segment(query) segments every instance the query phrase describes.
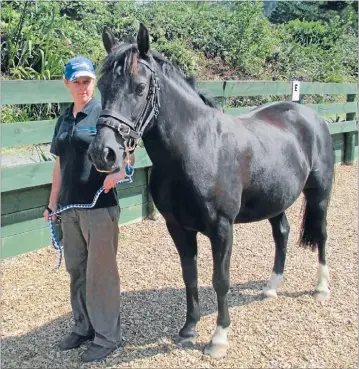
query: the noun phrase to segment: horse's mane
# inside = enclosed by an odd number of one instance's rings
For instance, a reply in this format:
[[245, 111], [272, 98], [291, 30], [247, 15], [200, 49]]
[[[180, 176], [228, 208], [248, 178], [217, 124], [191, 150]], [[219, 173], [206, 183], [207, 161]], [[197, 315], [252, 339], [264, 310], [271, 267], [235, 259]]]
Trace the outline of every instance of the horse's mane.
[[217, 109], [221, 109], [221, 105], [211, 96], [209, 92], [203, 89], [198, 89], [196, 85], [196, 78], [193, 76], [188, 76], [190, 77], [185, 77], [185, 78], [187, 82], [198, 94], [204, 103], [208, 106]]
[[[198, 89], [196, 85], [196, 78], [193, 76], [186, 77], [177, 65], [176, 66], [163, 55], [155, 50], [151, 50], [151, 54], [156, 63], [160, 66], [162, 72], [167, 76], [175, 79], [178, 84], [185, 88], [191, 87], [189, 88], [196, 93], [207, 106], [217, 109], [221, 109], [220, 104], [206, 91], [202, 89]], [[112, 72], [119, 61], [123, 62], [124, 68], [127, 72], [133, 71], [137, 67], [138, 49], [136, 44], [129, 44], [121, 43], [115, 47], [111, 53], [106, 57], [100, 70], [101, 75], [99, 81], [99, 83], [103, 75]]]

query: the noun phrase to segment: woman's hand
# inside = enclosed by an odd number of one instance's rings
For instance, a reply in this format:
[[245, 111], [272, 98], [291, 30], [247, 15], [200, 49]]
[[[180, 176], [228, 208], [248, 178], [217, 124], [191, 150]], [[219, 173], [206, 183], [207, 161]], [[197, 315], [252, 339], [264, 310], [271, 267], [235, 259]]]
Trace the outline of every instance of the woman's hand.
[[[49, 216], [50, 212], [49, 212], [48, 208], [52, 210], [53, 212], [53, 209], [56, 209], [56, 206], [54, 205], [49, 204], [47, 208], [44, 210], [43, 215], [46, 222], [49, 222]], [[52, 221], [55, 222], [57, 217], [55, 216], [57, 215], [53, 215], [52, 217]]]
[[113, 173], [110, 174], [106, 176], [103, 186], [104, 186], [104, 193], [108, 193], [112, 188], [116, 187], [117, 182], [122, 180], [126, 178], [126, 175], [124, 165], [121, 170], [119, 172]]
[[[108, 193], [112, 188], [116, 187], [116, 183], [126, 178], [125, 166], [127, 165], [126, 161], [123, 161], [121, 170], [118, 172], [107, 175], [104, 181], [104, 193]], [[130, 165], [132, 165], [133, 166], [135, 162], [135, 158], [134, 154], [130, 154]]]

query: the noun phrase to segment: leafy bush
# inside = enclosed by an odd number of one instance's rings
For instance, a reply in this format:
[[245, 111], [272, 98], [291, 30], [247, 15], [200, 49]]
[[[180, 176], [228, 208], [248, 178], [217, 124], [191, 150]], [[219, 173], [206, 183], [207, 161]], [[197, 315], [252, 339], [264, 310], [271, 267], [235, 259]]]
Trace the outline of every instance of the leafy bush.
[[326, 22], [335, 17], [339, 16], [343, 19], [348, 18], [344, 23], [350, 25], [349, 19], [350, 17], [353, 21], [352, 25], [357, 26], [357, 18], [351, 18], [351, 15], [357, 15], [358, 11], [358, 2], [354, 0], [346, 1], [334, 1], [277, 1], [274, 9], [269, 16], [270, 22], [277, 24], [286, 23], [293, 20], [308, 21], [322, 21]]
[[[120, 40], [135, 36], [140, 22], [144, 22], [150, 30], [153, 46], [163, 52], [186, 72], [199, 71], [199, 60], [217, 58], [250, 78], [265, 79], [290, 79], [301, 71], [303, 79], [312, 80], [315, 76], [322, 80], [348, 80], [357, 73], [355, 52], [353, 46], [357, 39], [355, 3], [323, 5], [312, 2], [278, 2], [269, 19], [281, 24], [276, 27], [263, 15], [263, 2], [180, 2], [164, 3], [160, 2], [108, 1], [96, 2], [74, 1], [62, 1], [53, 2], [39, 1], [4, 1], [2, 5], [2, 46], [1, 57], [3, 74], [15, 79], [53, 79], [62, 77], [64, 64], [68, 58], [80, 54], [90, 57], [97, 65], [105, 55], [101, 37], [103, 26], [109, 26]], [[333, 63], [327, 63], [332, 57], [328, 54], [335, 54]], [[272, 60], [271, 66], [267, 60]]]
[[[329, 2], [277, 1], [269, 19], [263, 13], [263, 2], [256, 1], [226, 2], [183, 2], [91, 1], [11, 1], [2, 1], [1, 26], [1, 69], [3, 78], [18, 79], [62, 79], [64, 65], [68, 59], [76, 55], [88, 56], [98, 66], [106, 54], [102, 42], [101, 34], [104, 27], [110, 27], [119, 40], [128, 40], [136, 35], [141, 20], [150, 30], [152, 46], [164, 54], [182, 69], [185, 74], [194, 73], [206, 79], [206, 64], [213, 66], [219, 63], [247, 79], [299, 80], [329, 82], [356, 82], [358, 74], [357, 57], [357, 1]], [[4, 111], [5, 120], [35, 120], [47, 111], [36, 107], [6, 107]], [[47, 114], [52, 117], [57, 111], [55, 105]]]
[[3, 5], [2, 18], [2, 48], [1, 52], [2, 72], [15, 79], [55, 79], [62, 78], [64, 65], [69, 58], [79, 54], [88, 56], [97, 62], [102, 58], [104, 50], [99, 32], [99, 23], [95, 23], [96, 13], [102, 9], [101, 4], [89, 2], [86, 6], [89, 11], [86, 20], [73, 21], [64, 10], [64, 2], [30, 2], [23, 3], [7, 2]]
[[163, 53], [167, 58], [181, 69], [185, 75], [190, 75], [195, 74], [199, 67], [199, 56], [189, 48], [184, 41], [178, 40], [162, 42], [160, 40], [153, 44], [153, 47], [159, 52]]
[[60, 104], [37, 104], [35, 105], [29, 104], [2, 106], [1, 109], [1, 115], [2, 123], [12, 123], [28, 121], [46, 120], [51, 119], [55, 119], [59, 116], [60, 110]]
[[236, 68], [246, 71], [247, 75], [258, 76], [264, 72], [266, 54], [273, 52], [275, 43], [279, 42], [276, 32], [262, 12], [262, 2], [255, 3], [245, 2], [233, 3], [230, 7], [219, 4], [214, 4], [202, 2], [194, 3], [175, 3], [170, 5], [161, 3], [150, 3], [144, 6], [141, 20], [148, 24], [153, 39], [156, 43], [168, 41], [181, 40], [187, 41], [192, 50], [202, 53], [208, 58], [220, 57], [224, 61]]
[[2, 71], [9, 75], [10, 78], [21, 79], [50, 79], [60, 77], [64, 64], [63, 59], [70, 55], [66, 42], [66, 38], [62, 29], [62, 23], [57, 20], [57, 15], [58, 7], [52, 5], [53, 3], [42, 2], [38, 4], [30, 4], [26, 1], [21, 7], [16, 3], [10, 2], [7, 7], [3, 7], [2, 20], [3, 31], [1, 56], [2, 60]]
[[279, 73], [278, 79], [282, 79], [285, 75], [288, 79], [297, 79], [305, 81], [338, 82], [355, 82], [357, 73], [357, 60], [356, 49], [354, 45], [358, 38], [353, 34], [345, 34], [347, 31], [338, 16], [326, 23], [320, 22], [294, 20], [279, 26], [281, 37], [281, 46], [278, 52], [278, 58], [276, 66]]

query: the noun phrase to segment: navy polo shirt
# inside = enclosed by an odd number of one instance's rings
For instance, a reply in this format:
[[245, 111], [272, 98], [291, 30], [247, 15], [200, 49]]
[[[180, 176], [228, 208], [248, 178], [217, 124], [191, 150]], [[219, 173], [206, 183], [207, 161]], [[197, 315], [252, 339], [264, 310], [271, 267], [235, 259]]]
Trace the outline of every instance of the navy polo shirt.
[[[96, 133], [96, 124], [102, 108], [100, 102], [92, 98], [82, 110], [76, 114], [76, 119], [73, 115], [73, 102], [59, 118], [56, 124], [50, 150], [54, 155], [59, 156], [60, 160], [61, 175], [62, 181], [59, 202], [60, 207], [72, 204], [91, 204], [97, 191], [102, 185], [107, 174], [98, 172], [89, 159], [87, 153], [88, 148]], [[118, 205], [118, 201], [116, 189], [112, 189], [106, 194], [102, 192], [93, 208], [98, 208]]]

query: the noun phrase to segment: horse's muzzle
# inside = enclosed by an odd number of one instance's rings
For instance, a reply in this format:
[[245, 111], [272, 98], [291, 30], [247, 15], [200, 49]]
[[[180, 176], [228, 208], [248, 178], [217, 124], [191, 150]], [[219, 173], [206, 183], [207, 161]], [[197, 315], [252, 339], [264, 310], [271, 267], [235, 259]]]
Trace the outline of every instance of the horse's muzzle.
[[90, 160], [94, 165], [97, 171], [101, 172], [105, 172], [109, 173], [119, 169], [117, 163], [118, 162], [116, 152], [111, 148], [107, 146], [102, 148], [97, 147], [94, 143], [91, 143], [88, 150], [88, 156]]

